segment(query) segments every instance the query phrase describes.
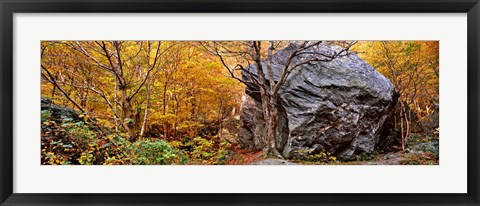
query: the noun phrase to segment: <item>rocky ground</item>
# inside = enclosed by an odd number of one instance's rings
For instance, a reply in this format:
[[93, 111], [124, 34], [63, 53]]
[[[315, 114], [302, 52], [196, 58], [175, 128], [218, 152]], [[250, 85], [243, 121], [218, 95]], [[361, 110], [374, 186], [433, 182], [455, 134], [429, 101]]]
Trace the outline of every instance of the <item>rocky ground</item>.
[[[357, 161], [345, 162], [323, 163], [317, 163], [323, 165], [405, 165], [409, 162], [405, 162], [406, 158], [404, 157], [405, 153], [399, 152], [397, 153], [393, 153], [378, 155], [375, 159], [369, 160]], [[285, 160], [272, 158], [268, 158], [262, 160], [250, 163], [250, 165], [312, 165], [312, 163], [308, 163], [297, 161]], [[428, 156], [421, 159], [429, 160]], [[433, 161], [430, 163], [434, 163]]]
[[[381, 158], [377, 160], [364, 161], [346, 162], [339, 162], [332, 165], [401, 165], [402, 161], [404, 158], [399, 153], [395, 153], [393, 154], [388, 154]], [[251, 163], [249, 164], [252, 165], [306, 165], [301, 162], [294, 162], [286, 160], [272, 158], [268, 158], [263, 160]]]
[[367, 161], [362, 162], [361, 164], [366, 165], [401, 165], [404, 159], [402, 153], [389, 153], [391, 154], [387, 154], [383, 155], [376, 159], [375, 160]]
[[286, 160], [271, 158], [258, 159], [248, 164], [253, 165], [439, 165], [438, 148], [438, 140], [434, 139], [432, 141], [431, 137], [425, 138], [421, 138], [414, 136], [411, 140], [405, 151], [400, 152], [362, 156], [357, 157], [357, 161], [339, 161], [319, 162], [315, 162], [292, 160]]

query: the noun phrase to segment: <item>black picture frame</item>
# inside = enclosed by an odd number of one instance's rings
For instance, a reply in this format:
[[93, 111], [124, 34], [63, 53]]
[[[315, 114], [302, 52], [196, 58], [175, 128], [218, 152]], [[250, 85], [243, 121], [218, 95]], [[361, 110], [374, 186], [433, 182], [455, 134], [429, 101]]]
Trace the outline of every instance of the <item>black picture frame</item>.
[[[219, 0], [144, 0], [140, 1], [130, 0], [75, 0], [71, 1], [63, 0], [0, 0], [1, 19], [0, 58], [1, 66], [0, 113], [1, 117], [0, 132], [0, 185], [1, 205], [230, 205], [390, 205], [480, 205], [479, 184], [479, 110], [479, 47], [479, 20], [480, 6], [478, 0], [386, 0], [382, 1], [374, 0], [339, 0], [335, 1], [327, 0], [258, 0], [254, 1], [242, 0], [223, 1]], [[14, 106], [13, 97], [13, 14], [18, 13], [113, 13], [116, 12], [134, 13], [157, 12], [175, 13], [200, 12], [223, 12], [253, 13], [257, 12], [278, 13], [304, 13], [308, 12], [353, 13], [467, 13], [468, 35], [468, 173], [468, 192], [464, 194], [283, 194], [29, 194], [13, 193], [13, 126], [13, 110]]]

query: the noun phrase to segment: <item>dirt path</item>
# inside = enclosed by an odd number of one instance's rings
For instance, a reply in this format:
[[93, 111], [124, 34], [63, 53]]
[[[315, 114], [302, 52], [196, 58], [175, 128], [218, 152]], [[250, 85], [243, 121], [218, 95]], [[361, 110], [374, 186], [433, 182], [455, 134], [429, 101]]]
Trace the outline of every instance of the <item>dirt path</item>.
[[400, 165], [402, 161], [403, 159], [404, 161], [403, 154], [401, 153], [390, 153], [382, 156], [381, 156], [375, 160], [370, 161], [366, 161], [361, 164], [363, 165]]
[[[376, 158], [375, 160], [363, 161], [344, 162], [329, 164], [317, 164], [320, 165], [336, 165], [334, 164], [343, 165], [401, 165], [402, 160], [404, 160], [403, 154], [401, 153], [389, 153]], [[296, 163], [286, 160], [271, 158], [267, 158], [269, 159], [256, 159], [256, 161], [253, 161], [248, 164], [250, 165], [302, 165], [302, 163], [300, 162]]]
[[250, 163], [250, 165], [299, 165], [299, 164], [280, 159], [269, 158], [261, 161]]

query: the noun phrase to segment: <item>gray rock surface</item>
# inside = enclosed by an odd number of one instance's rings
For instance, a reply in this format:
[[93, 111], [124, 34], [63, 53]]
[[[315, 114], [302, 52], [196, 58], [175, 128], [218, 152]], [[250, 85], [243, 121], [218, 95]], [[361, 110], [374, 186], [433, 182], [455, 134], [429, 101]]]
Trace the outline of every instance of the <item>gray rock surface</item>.
[[56, 121], [61, 122], [65, 120], [75, 121], [79, 121], [81, 120], [78, 116], [80, 115], [75, 110], [69, 107], [63, 106], [58, 105], [53, 103], [52, 100], [45, 98], [41, 97], [41, 110], [49, 110], [51, 114], [52, 120]]
[[286, 160], [278, 159], [269, 158], [258, 162], [251, 163], [250, 165], [298, 165], [298, 164], [290, 162]]
[[[291, 157], [300, 151], [307, 151], [314, 153], [323, 151], [331, 153], [341, 159], [345, 160], [352, 159], [356, 154], [373, 152], [376, 148], [385, 138], [384, 123], [396, 103], [397, 97], [393, 84], [389, 80], [355, 54], [328, 62], [317, 62], [310, 64], [306, 64], [293, 71], [280, 91], [280, 99], [277, 106], [281, 112], [277, 129], [277, 149], [287, 158]], [[242, 128], [240, 134], [240, 141], [245, 147], [261, 149], [264, 130], [264, 124], [258, 88], [252, 84], [246, 87], [246, 95], [243, 100], [241, 114]], [[275, 81], [279, 81], [279, 76], [287, 58], [297, 45], [293, 44], [274, 54], [274, 62], [273, 66]], [[309, 50], [330, 55], [342, 49], [338, 47], [324, 44], [318, 47]], [[248, 80], [258, 77], [243, 73], [243, 79]], [[256, 65], [250, 65], [248, 69], [256, 74]], [[294, 63], [301, 60], [295, 59]]]

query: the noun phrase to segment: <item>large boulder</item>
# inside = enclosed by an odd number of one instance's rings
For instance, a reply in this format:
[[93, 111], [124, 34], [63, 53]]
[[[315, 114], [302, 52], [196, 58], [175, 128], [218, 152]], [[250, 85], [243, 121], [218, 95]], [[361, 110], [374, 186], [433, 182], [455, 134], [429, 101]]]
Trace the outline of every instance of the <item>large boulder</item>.
[[[328, 152], [344, 160], [353, 159], [355, 155], [363, 153], [371, 153], [380, 145], [387, 148], [388, 133], [384, 125], [395, 105], [398, 97], [391, 82], [355, 54], [350, 55], [327, 62], [317, 62], [303, 65], [292, 72], [279, 92], [280, 97], [276, 106], [280, 113], [276, 134], [277, 148], [283, 156], [288, 158], [300, 153], [306, 153]], [[239, 140], [246, 148], [259, 149], [264, 147], [264, 136], [265, 127], [258, 88], [253, 84], [247, 84], [246, 91], [242, 104], [241, 117], [242, 122]], [[278, 81], [282, 69], [288, 56], [299, 47], [293, 43], [284, 49], [274, 54], [273, 62], [274, 80]], [[328, 55], [332, 55], [342, 49], [334, 45], [322, 44], [312, 48], [307, 51]], [[247, 81], [258, 77], [244, 73], [243, 78]], [[250, 65], [247, 69], [256, 74], [256, 65]], [[302, 61], [297, 58], [293, 60], [293, 64]]]

